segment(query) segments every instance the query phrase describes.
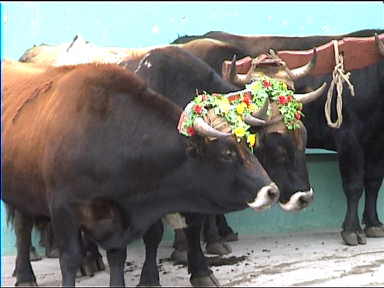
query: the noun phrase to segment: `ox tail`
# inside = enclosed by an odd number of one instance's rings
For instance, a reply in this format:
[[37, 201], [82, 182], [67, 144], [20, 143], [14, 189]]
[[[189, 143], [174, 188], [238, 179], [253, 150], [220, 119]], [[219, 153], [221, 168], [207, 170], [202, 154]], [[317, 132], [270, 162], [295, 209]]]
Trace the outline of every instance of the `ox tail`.
[[15, 211], [16, 209], [12, 206], [8, 204], [5, 204], [6, 210], [6, 222], [8, 227], [11, 226], [13, 227], [15, 215]]

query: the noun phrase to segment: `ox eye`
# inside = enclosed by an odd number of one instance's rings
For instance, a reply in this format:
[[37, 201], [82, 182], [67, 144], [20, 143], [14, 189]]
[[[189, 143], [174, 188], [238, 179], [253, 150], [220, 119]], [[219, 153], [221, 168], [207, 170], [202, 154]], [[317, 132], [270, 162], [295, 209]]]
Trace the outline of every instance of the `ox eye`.
[[230, 149], [226, 149], [222, 152], [222, 156], [223, 160], [230, 161], [236, 158], [237, 155], [235, 151]]

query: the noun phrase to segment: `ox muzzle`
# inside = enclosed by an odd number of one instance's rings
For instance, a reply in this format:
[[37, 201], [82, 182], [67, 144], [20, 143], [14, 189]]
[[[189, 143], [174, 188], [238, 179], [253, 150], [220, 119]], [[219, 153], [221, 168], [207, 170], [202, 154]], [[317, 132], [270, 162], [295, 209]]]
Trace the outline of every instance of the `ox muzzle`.
[[251, 202], [247, 202], [248, 206], [259, 212], [265, 210], [269, 208], [275, 203], [276, 203], [279, 198], [280, 193], [278, 188], [276, 184], [272, 182], [272, 183], [268, 185], [261, 188], [258, 192], [256, 198]]
[[303, 192], [300, 191], [295, 193], [290, 197], [289, 201], [283, 204], [284, 203], [279, 203], [282, 209], [286, 211], [299, 211], [309, 206], [309, 204], [313, 201], [314, 197], [314, 193], [312, 187], [309, 191]]

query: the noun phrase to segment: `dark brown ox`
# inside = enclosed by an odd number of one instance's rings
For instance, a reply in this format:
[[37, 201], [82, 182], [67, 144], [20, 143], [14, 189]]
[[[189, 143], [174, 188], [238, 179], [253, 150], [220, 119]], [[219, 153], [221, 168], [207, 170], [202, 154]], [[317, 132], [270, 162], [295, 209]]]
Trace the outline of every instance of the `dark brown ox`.
[[213, 140], [199, 134], [192, 138], [181, 136], [176, 129], [181, 112], [179, 106], [150, 89], [135, 75], [114, 64], [89, 64], [50, 68], [8, 61], [4, 63], [4, 104], [2, 136], [4, 140], [2, 198], [7, 205], [18, 211], [24, 234], [17, 244], [24, 243], [18, 250], [16, 270], [17, 285], [35, 284], [35, 278], [29, 259], [30, 238], [33, 220], [47, 219], [51, 221], [58, 243], [63, 286], [74, 286], [76, 273], [82, 261], [82, 250], [79, 236], [81, 231], [107, 251], [111, 286], [124, 286], [124, 268], [127, 244], [141, 236], [155, 222], [165, 214], [178, 211], [211, 214], [223, 213], [244, 209], [258, 201], [259, 191], [267, 190], [277, 194], [277, 189], [257, 160], [245, 145], [237, 142], [233, 136], [217, 137]]
[[[270, 175], [274, 175], [273, 181], [278, 185], [281, 192], [279, 200], [282, 208], [291, 211], [298, 211], [308, 206], [313, 199], [313, 193], [308, 178], [304, 151], [306, 143], [306, 131], [303, 125], [293, 131], [288, 131], [280, 117], [280, 113], [276, 109], [276, 103], [265, 102], [270, 105], [273, 113], [266, 119], [265, 112], [266, 104], [256, 116], [263, 119], [249, 121], [258, 126], [254, 128], [260, 136], [260, 146], [255, 148], [256, 155], [264, 161]], [[219, 77], [216, 72], [205, 63], [182, 49], [175, 47], [165, 47], [152, 50], [143, 59], [135, 72], [146, 81], [151, 88], [165, 95], [181, 106], [185, 106], [194, 97], [196, 89], [213, 93], [237, 94], [235, 87]], [[217, 285], [218, 281], [213, 276], [204, 263], [205, 259], [200, 246], [200, 227], [194, 223], [190, 226], [191, 218], [187, 216], [188, 227], [186, 231], [188, 238], [188, 269], [191, 274], [191, 283], [195, 286]], [[140, 284], [153, 285], [159, 285], [159, 279], [156, 264], [156, 238], [159, 242], [162, 237], [154, 237], [162, 229], [153, 227], [146, 235], [148, 240], [144, 239], [146, 246], [146, 258], [140, 280]], [[270, 70], [275, 72], [268, 75], [273, 78], [276, 74], [283, 79], [291, 80], [290, 75], [304, 76], [315, 63], [316, 57], [311, 62], [296, 70], [288, 71], [276, 61], [263, 61], [262, 68], [265, 73]], [[317, 91], [304, 95], [296, 95], [303, 103], [307, 103], [320, 94], [324, 86]], [[210, 244], [215, 243], [213, 238]]]

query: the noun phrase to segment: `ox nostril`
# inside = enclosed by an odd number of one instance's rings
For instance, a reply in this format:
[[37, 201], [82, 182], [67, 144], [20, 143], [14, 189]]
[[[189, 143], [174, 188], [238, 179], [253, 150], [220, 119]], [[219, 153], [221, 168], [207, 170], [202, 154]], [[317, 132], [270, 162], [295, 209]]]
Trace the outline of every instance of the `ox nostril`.
[[304, 207], [308, 206], [312, 200], [312, 197], [302, 196], [300, 196], [298, 200], [301, 206]]
[[278, 199], [279, 195], [280, 194], [277, 186], [273, 183], [269, 185], [269, 190], [268, 188], [267, 194], [270, 199], [274, 201]]

